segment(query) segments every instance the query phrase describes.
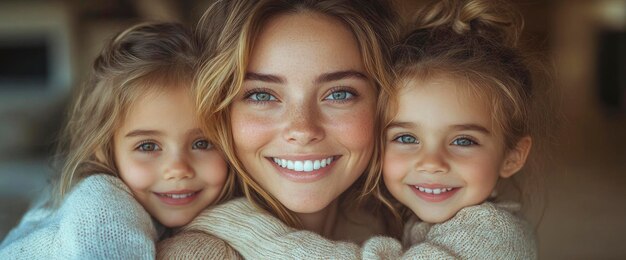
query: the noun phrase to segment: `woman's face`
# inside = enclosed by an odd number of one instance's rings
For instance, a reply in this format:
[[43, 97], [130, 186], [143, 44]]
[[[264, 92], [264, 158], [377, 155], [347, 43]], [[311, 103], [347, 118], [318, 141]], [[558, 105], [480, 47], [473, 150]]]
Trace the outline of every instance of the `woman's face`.
[[297, 213], [316, 213], [324, 209], [349, 187], [365, 170], [373, 152], [376, 91], [365, 70], [357, 43], [351, 31], [341, 22], [327, 16], [310, 13], [277, 15], [267, 21], [257, 38], [251, 56], [242, 90], [231, 106], [231, 121], [236, 153], [246, 170], [262, 187], [289, 209]]

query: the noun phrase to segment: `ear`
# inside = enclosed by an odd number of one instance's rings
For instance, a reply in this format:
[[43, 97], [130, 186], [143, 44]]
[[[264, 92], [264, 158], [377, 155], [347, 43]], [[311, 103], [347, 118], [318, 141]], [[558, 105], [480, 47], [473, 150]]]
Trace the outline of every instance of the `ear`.
[[500, 177], [504, 178], [508, 178], [512, 176], [520, 170], [524, 166], [532, 145], [532, 138], [529, 136], [525, 136], [518, 141], [515, 147], [507, 152], [505, 159], [500, 172]]

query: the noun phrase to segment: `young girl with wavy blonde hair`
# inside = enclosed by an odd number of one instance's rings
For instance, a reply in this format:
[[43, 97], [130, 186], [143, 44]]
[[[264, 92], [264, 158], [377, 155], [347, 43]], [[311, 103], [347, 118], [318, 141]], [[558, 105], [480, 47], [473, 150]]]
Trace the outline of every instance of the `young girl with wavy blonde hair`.
[[[392, 96], [394, 106], [389, 108], [385, 134], [381, 137], [385, 145], [383, 169], [378, 176], [380, 186], [370, 186], [369, 190], [382, 199], [393, 197], [397, 203], [398, 216], [405, 224], [401, 241], [387, 237], [373, 237], [360, 246], [351, 243], [331, 241], [311, 232], [292, 230], [267, 214], [259, 213], [237, 200], [213, 209], [207, 214], [200, 215], [204, 220], [214, 224], [205, 231], [224, 239], [245, 256], [259, 255], [270, 258], [292, 257], [301, 258], [317, 257], [347, 259], [430, 258], [513, 259], [533, 259], [537, 257], [534, 235], [528, 223], [520, 216], [520, 203], [498, 199], [498, 183], [515, 176], [525, 166], [534, 138], [538, 137], [540, 125], [535, 124], [543, 117], [535, 114], [538, 97], [534, 96], [540, 86], [534, 83], [529, 65], [517, 45], [523, 21], [507, 2], [479, 0], [455, 1], [435, 1], [417, 13], [417, 22], [393, 50], [394, 68], [397, 74], [396, 94]], [[238, 233], [230, 233], [219, 227], [227, 223], [234, 226]], [[237, 221], [229, 221], [239, 215], [250, 216]]]
[[[167, 230], [185, 225], [206, 207], [229, 198], [233, 190], [234, 178], [220, 152], [205, 135], [196, 115], [192, 87], [200, 51], [189, 30], [182, 25], [171, 23], [148, 23], [134, 26], [121, 33], [108, 43], [95, 61], [90, 78], [79, 90], [72, 104], [59, 152], [64, 161], [57, 189], [53, 195], [54, 203], [43, 201], [26, 213], [21, 222], [7, 237], [0, 246], [0, 259], [40, 259], [44, 258], [65, 259], [152, 259], [156, 256], [155, 242], [168, 235]], [[216, 257], [228, 257], [227, 251], [214, 252]]]

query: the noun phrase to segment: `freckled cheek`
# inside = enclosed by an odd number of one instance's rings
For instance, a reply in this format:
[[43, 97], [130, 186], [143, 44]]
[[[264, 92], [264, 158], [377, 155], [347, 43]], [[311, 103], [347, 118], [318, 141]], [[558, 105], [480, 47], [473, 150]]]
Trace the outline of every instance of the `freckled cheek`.
[[231, 126], [234, 142], [237, 149], [238, 153], [244, 150], [253, 150], [263, 145], [276, 136], [276, 129], [279, 122], [274, 116], [262, 115], [255, 113], [238, 112], [236, 110], [231, 113]]
[[375, 118], [373, 110], [367, 109], [359, 109], [361, 110], [346, 111], [345, 113], [337, 114], [327, 115], [327, 123], [326, 125], [327, 129], [333, 131], [327, 131], [327, 134], [334, 134], [336, 138], [347, 146], [357, 149], [373, 149], [374, 140], [374, 124]]

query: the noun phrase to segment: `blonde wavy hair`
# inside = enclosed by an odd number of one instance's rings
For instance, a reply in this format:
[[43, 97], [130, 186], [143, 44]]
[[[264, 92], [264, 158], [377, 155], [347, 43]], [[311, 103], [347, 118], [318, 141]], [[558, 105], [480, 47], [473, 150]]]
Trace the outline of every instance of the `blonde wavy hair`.
[[[293, 14], [311, 12], [325, 15], [341, 21], [348, 26], [356, 38], [366, 70], [375, 85], [378, 98], [376, 112], [375, 133], [382, 133], [382, 126], [380, 122], [388, 105], [388, 99], [392, 91], [392, 76], [389, 51], [397, 36], [393, 10], [387, 1], [375, 0], [268, 0], [218, 1], [205, 12], [199, 23], [197, 30], [197, 38], [212, 43], [206, 47], [208, 52], [216, 55], [205, 55], [198, 77], [197, 93], [199, 110], [210, 129], [206, 131], [217, 135], [213, 137], [221, 142], [227, 157], [239, 175], [243, 192], [250, 201], [260, 208], [267, 210], [292, 227], [301, 228], [301, 224], [298, 218], [258, 184], [249, 174], [236, 155], [230, 124], [230, 105], [235, 97], [240, 92], [251, 52], [254, 47], [255, 39], [267, 20], [279, 14], [291, 13]], [[371, 190], [365, 190], [366, 186], [377, 187], [368, 183], [378, 183], [378, 179], [374, 178], [381, 168], [382, 157], [381, 142], [377, 140], [374, 145], [373, 157], [365, 172], [342, 196], [342, 201], [351, 204], [364, 204], [370, 201]]]
[[[397, 74], [396, 84], [401, 88], [404, 81], [413, 79], [423, 82], [439, 77], [448, 77], [467, 87], [465, 91], [479, 102], [487, 102], [491, 109], [493, 123], [504, 135], [505, 149], [513, 149], [519, 140], [527, 135], [533, 138], [533, 151], [540, 150], [541, 138], [546, 137], [551, 120], [545, 110], [548, 103], [543, 97], [546, 93], [543, 88], [547, 87], [548, 77], [547, 71], [539, 62], [523, 52], [518, 43], [523, 27], [523, 18], [509, 2], [498, 0], [439, 0], [426, 5], [416, 13], [414, 23], [409, 25], [406, 35], [392, 50], [394, 69]], [[530, 180], [538, 184], [542, 182], [530, 173], [537, 173], [539, 163], [523, 168], [524, 174], [516, 174], [511, 179], [521, 196], [520, 178], [528, 184]], [[397, 101], [393, 100], [385, 120], [388, 124], [397, 110]], [[405, 218], [410, 215], [410, 211], [398, 204]], [[392, 197], [386, 190], [382, 192], [385, 197]], [[501, 180], [498, 185], [503, 185]]]
[[[174, 23], [143, 23], [126, 29], [108, 42], [94, 62], [88, 81], [77, 90], [68, 112], [68, 118], [61, 135], [57, 150], [57, 156], [63, 164], [55, 188], [54, 206], [58, 206], [63, 198], [77, 182], [92, 174], [107, 174], [118, 177], [113, 151], [113, 136], [116, 129], [120, 127], [130, 107], [142, 96], [149, 92], [164, 91], [168, 88], [192, 86], [195, 70], [200, 53], [200, 49], [194, 40], [191, 31], [182, 25]], [[235, 185], [235, 174], [231, 172], [221, 193], [216, 201], [220, 201], [229, 198]]]

